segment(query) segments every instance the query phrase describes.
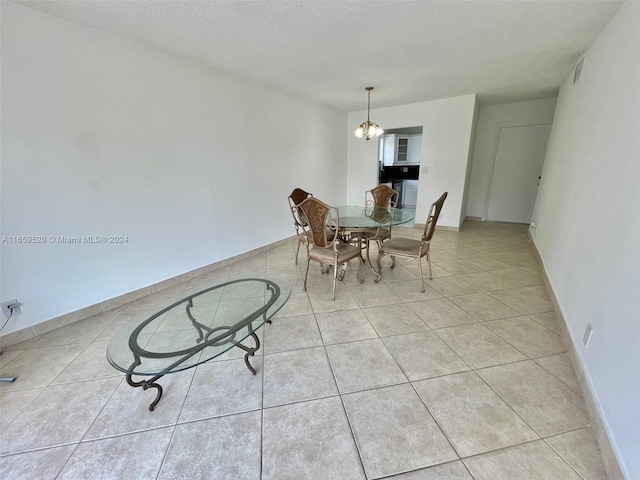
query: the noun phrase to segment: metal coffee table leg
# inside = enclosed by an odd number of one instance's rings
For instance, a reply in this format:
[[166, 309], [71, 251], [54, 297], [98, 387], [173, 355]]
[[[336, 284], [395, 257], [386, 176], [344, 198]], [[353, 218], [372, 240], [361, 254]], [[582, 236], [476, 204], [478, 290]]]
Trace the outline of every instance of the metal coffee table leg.
[[[133, 387], [142, 387], [144, 391], [150, 388], [156, 388], [158, 391], [157, 395], [155, 399], [149, 406], [149, 411], [153, 411], [155, 407], [158, 403], [163, 393], [163, 390], [161, 386], [155, 382], [164, 375], [157, 375], [152, 378], [148, 380], [144, 380], [137, 382], [133, 380], [131, 373], [126, 373], [126, 380], [129, 385]], [[137, 366], [141, 364], [140, 358], [136, 355], [134, 355], [135, 360], [133, 364], [131, 365], [130, 370], [133, 370]]]
[[248, 347], [238, 342], [234, 342], [235, 346], [240, 348], [247, 352], [244, 357], [245, 363], [247, 367], [255, 376], [257, 372], [252, 366], [249, 361], [249, 356], [254, 356], [256, 351], [258, 351], [260, 347], [260, 343], [258, 338], [255, 332], [251, 331], [251, 335], [256, 343], [255, 347]]

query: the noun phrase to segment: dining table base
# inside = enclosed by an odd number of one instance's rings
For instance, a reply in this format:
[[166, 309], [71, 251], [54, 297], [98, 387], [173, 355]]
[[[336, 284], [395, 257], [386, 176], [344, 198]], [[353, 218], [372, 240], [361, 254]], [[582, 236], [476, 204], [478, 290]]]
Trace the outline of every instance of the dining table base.
[[[376, 283], [381, 279], [380, 273], [373, 267], [373, 263], [370, 261], [368, 248], [363, 246], [364, 242], [363, 241], [365, 230], [346, 230], [341, 233], [341, 240], [347, 243], [353, 244], [356, 243], [360, 250], [360, 258], [364, 264], [368, 266], [368, 267], [376, 277]], [[341, 280], [343, 279], [346, 269], [340, 274], [339, 279]], [[367, 250], [366, 254], [366, 258], [362, 256], [362, 252], [363, 248]]]

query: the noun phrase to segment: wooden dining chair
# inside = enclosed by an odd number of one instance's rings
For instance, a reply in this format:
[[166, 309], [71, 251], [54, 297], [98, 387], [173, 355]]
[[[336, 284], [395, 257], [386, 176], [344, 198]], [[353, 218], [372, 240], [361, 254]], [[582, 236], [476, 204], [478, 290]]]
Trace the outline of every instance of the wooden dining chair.
[[[365, 209], [371, 210], [372, 216], [376, 215], [383, 215], [388, 208], [395, 208], [399, 198], [399, 192], [384, 184], [380, 184], [372, 189], [365, 192]], [[361, 240], [366, 251], [367, 262], [371, 265], [369, 250], [370, 244], [373, 240], [380, 246], [383, 241], [391, 237], [391, 227], [382, 227], [367, 230], [361, 233]]]
[[310, 196], [298, 205], [307, 221], [307, 228], [305, 232], [307, 239], [305, 243], [307, 250], [307, 266], [304, 281], [304, 288], [306, 292], [310, 261], [314, 260], [324, 266], [334, 266], [332, 300], [335, 300], [336, 282], [338, 275], [338, 267], [344, 264], [343, 271], [340, 277], [342, 279], [349, 261], [357, 257], [359, 261], [357, 276], [358, 280], [363, 283], [360, 273], [363, 262], [359, 246], [341, 242], [337, 235], [329, 235], [332, 231], [336, 232], [339, 224], [339, 213], [335, 207], [331, 207]]
[[[391, 238], [381, 244], [377, 261], [378, 272], [381, 276], [382, 269], [381, 260], [386, 255], [390, 255], [392, 259], [391, 269], [395, 267], [395, 256], [413, 259], [418, 264], [421, 280], [421, 293], [425, 292], [421, 258], [426, 256], [429, 267], [429, 277], [433, 280], [431, 262], [429, 250], [431, 241], [435, 231], [436, 224], [438, 219], [448, 192], [444, 192], [439, 199], [431, 205], [421, 240], [405, 238]], [[378, 277], [376, 283], [382, 278]]]
[[307, 192], [300, 188], [295, 188], [291, 193], [288, 198], [290, 209], [293, 217], [295, 230], [297, 239], [297, 243], [295, 261], [294, 263], [297, 265], [300, 245], [305, 243], [307, 241], [307, 237], [304, 233], [307, 227], [307, 223], [298, 205], [306, 199], [313, 196], [312, 194]]

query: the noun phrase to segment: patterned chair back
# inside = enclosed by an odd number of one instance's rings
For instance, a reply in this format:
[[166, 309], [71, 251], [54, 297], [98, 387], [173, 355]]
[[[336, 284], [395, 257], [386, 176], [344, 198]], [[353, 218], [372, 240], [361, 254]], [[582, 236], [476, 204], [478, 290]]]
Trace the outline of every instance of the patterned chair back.
[[339, 222], [337, 209], [329, 206], [313, 197], [309, 197], [300, 204], [299, 206], [308, 223], [307, 235], [310, 242], [317, 247], [324, 248], [332, 245], [335, 241], [335, 237], [330, 239], [328, 233], [336, 230]]

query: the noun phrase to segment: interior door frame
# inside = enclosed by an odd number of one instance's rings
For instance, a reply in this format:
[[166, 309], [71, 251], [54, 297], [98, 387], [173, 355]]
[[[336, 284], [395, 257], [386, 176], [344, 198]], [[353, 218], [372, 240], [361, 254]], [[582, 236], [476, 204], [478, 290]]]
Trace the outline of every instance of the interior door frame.
[[484, 203], [481, 220], [486, 222], [487, 220], [490, 198], [493, 184], [498, 147], [501, 130], [505, 128], [542, 125], [552, 124], [553, 120], [552, 118], [547, 118], [545, 119], [520, 121], [506, 122], [502, 122], [496, 123], [494, 130], [494, 135], [490, 158], [489, 168], [487, 178], [487, 183], [485, 193]]

